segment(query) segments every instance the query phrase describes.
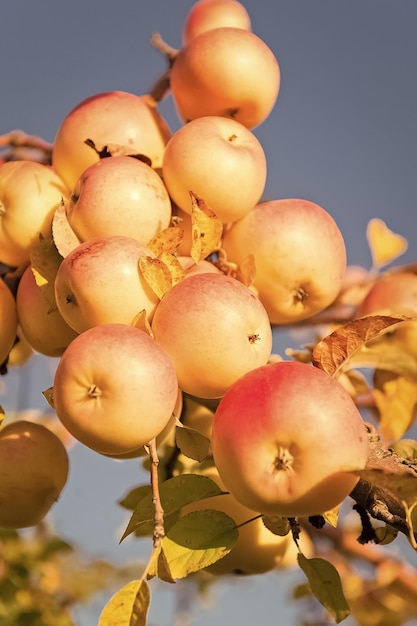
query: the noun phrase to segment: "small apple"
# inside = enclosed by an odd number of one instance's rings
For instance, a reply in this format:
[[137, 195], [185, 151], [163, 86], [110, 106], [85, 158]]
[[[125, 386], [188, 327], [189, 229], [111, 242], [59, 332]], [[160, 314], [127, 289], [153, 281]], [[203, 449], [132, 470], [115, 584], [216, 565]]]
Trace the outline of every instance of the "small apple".
[[0, 527], [7, 528], [22, 528], [34, 526], [42, 521], [59, 496], [67, 481], [69, 466], [68, 456], [65, 447], [57, 436], [43, 425], [23, 420], [18, 420], [2, 427], [0, 431]]
[[203, 259], [196, 263], [194, 259], [190, 256], [177, 256], [178, 260], [184, 270], [184, 274], [183, 278], [191, 276], [197, 273], [221, 273], [221, 270], [208, 260]]
[[251, 253], [254, 257], [256, 272], [254, 286], [269, 315], [272, 324], [285, 324], [304, 320], [321, 311], [331, 304], [340, 292], [346, 270], [346, 251], [344, 239], [334, 219], [327, 211], [317, 204], [307, 200], [293, 198], [274, 200], [258, 204], [245, 216], [230, 226], [224, 234], [222, 245], [229, 261], [241, 266]]
[[8, 265], [18, 267], [29, 263], [31, 249], [38, 240], [40, 235], [47, 237], [51, 235], [52, 218], [56, 209], [69, 194], [69, 190], [54, 169], [35, 161], [8, 161], [0, 166], [0, 261]]
[[100, 453], [110, 455], [121, 455], [139, 449], [161, 433], [171, 419], [178, 397], [178, 384], [174, 368], [166, 352], [145, 332], [132, 326], [117, 323], [99, 325], [85, 331], [72, 341], [60, 359], [55, 374], [53, 386], [53, 403], [58, 417], [66, 428], [78, 441]]
[[114, 156], [90, 165], [81, 175], [72, 191], [65, 208], [69, 224], [81, 242], [98, 236], [113, 235], [122, 235], [132, 237], [146, 245], [158, 232], [169, 226], [172, 214], [170, 197], [162, 180], [155, 170], [142, 161], [128, 156]]
[[135, 317], [145, 309], [148, 320], [151, 319], [159, 299], [148, 285], [138, 266], [139, 258], [143, 256], [154, 256], [147, 247], [131, 237], [113, 235], [93, 238], [84, 242], [72, 250], [63, 260], [58, 269], [55, 280], [55, 296], [58, 309], [67, 324], [79, 333], [98, 324], [115, 322], [133, 324]]
[[0, 279], [0, 327], [1, 331], [0, 336], [0, 366], [6, 360], [15, 342], [16, 338], [18, 322], [17, 321], [17, 316], [16, 303], [11, 291], [4, 281], [5, 280]]
[[251, 21], [245, 6], [236, 0], [199, 0], [191, 6], [184, 23], [182, 39], [184, 44], [188, 43], [196, 36], [208, 30], [222, 26], [226, 26], [251, 30]]
[[353, 472], [365, 468], [368, 456], [368, 433], [362, 418], [351, 397], [338, 381], [312, 365], [294, 361], [282, 361], [268, 364], [250, 371], [232, 384], [220, 402], [214, 417], [212, 431], [212, 449], [215, 464], [226, 487], [242, 505], [266, 514], [290, 517], [319, 515], [337, 506], [350, 494], [360, 478]]
[[56, 134], [53, 146], [52, 161], [55, 169], [72, 191], [79, 177], [86, 168], [99, 160], [98, 154], [84, 142], [88, 139], [92, 140], [97, 148], [114, 145], [132, 149], [132, 154], [141, 154], [149, 158], [154, 168], [161, 168], [165, 145], [171, 134], [168, 124], [159, 112], [155, 101], [149, 94], [139, 95], [123, 91], [111, 91], [92, 95], [79, 103], [65, 116]]
[[186, 393], [203, 398], [212, 398], [221, 397], [232, 383], [244, 373], [267, 362], [272, 346], [272, 331], [267, 314], [262, 304], [249, 288], [237, 280], [220, 273], [197, 273], [175, 284], [164, 296], [156, 308], [151, 324], [155, 339], [168, 353], [176, 369], [180, 388]]
[[267, 171], [266, 158], [262, 145], [253, 133], [242, 124], [232, 118], [213, 115], [196, 118], [184, 125], [172, 135], [166, 146], [163, 161], [162, 173], [165, 184], [174, 203], [189, 215], [192, 211], [190, 191], [203, 198], [205, 202], [216, 214], [223, 223], [233, 222], [246, 214], [259, 200], [264, 190]]
[[208, 30], [196, 36], [179, 51], [171, 68], [170, 77], [171, 92], [180, 118], [187, 122], [203, 116], [222, 116], [234, 119], [248, 128], [254, 128], [267, 118], [276, 102], [280, 86], [280, 70], [278, 62], [273, 52], [263, 40], [249, 30], [224, 26]]

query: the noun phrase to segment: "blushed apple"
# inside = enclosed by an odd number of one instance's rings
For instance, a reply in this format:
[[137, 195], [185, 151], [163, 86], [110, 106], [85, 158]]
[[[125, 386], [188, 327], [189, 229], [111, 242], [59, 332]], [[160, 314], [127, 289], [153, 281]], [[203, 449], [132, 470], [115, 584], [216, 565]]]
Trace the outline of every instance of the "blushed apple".
[[251, 30], [251, 21], [245, 6], [236, 0], [199, 0], [191, 6], [184, 23], [182, 39], [184, 44], [186, 44], [197, 35], [214, 28], [225, 26]]
[[361, 416], [351, 397], [338, 381], [312, 365], [294, 361], [282, 361], [268, 364], [251, 371], [232, 384], [220, 402], [214, 417], [212, 431], [212, 449], [215, 464], [226, 487], [241, 504], [266, 514], [290, 517], [319, 515], [337, 506], [347, 497], [358, 482], [359, 476], [353, 472], [365, 468], [368, 457], [368, 433]]

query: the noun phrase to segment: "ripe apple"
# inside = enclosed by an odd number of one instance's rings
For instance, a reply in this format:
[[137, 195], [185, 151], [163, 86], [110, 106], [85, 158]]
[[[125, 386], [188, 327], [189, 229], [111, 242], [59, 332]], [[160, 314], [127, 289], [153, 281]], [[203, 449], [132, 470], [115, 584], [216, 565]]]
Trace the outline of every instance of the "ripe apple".
[[[254, 520], [239, 527], [239, 538], [229, 554], [205, 569], [210, 573], [216, 575], [252, 575], [261, 574], [272, 570], [278, 566], [294, 542], [291, 533], [284, 536], [275, 535], [266, 528], [258, 512], [241, 505], [231, 493], [222, 494], [194, 502], [182, 509], [183, 516], [191, 512], [206, 509], [214, 509], [224, 512], [235, 521], [236, 525], [242, 524], [250, 520]], [[213, 480], [223, 491], [227, 491], [216, 469], [212, 467], [204, 470], [200, 473]]]
[[149, 286], [139, 269], [138, 264], [140, 256], [154, 256], [147, 247], [133, 238], [115, 235], [99, 237], [84, 242], [71, 251], [63, 260], [58, 269], [55, 280], [55, 295], [58, 309], [66, 322], [79, 333], [98, 324], [115, 322], [131, 324], [141, 311], [146, 310], [147, 319], [151, 319], [159, 299]]
[[104, 235], [122, 235], [132, 237], [145, 245], [160, 231], [169, 226], [172, 214], [170, 197], [162, 180], [155, 170], [142, 161], [128, 156], [116, 156], [103, 159], [89, 166], [81, 175], [72, 191], [65, 208], [68, 222], [80, 241]]
[[160, 434], [170, 420], [178, 398], [178, 384], [174, 368], [166, 352], [145, 332], [135, 327], [118, 323], [99, 325], [83, 332], [70, 344], [60, 359], [55, 374], [53, 386], [53, 403], [58, 417], [66, 428], [77, 440], [99, 453], [120, 455], [138, 449]]
[[251, 21], [245, 6], [236, 0], [199, 0], [191, 6], [184, 23], [182, 39], [184, 44], [189, 43], [193, 38], [201, 33], [214, 28], [226, 26], [251, 30]]
[[365, 468], [368, 456], [368, 436], [364, 422], [351, 397], [338, 381], [312, 365], [294, 361], [280, 361], [257, 368], [243, 376], [232, 385], [221, 400], [214, 416], [212, 431], [212, 449], [215, 464], [225, 485], [241, 504], [265, 514], [293, 517], [321, 514], [339, 505], [350, 493], [358, 481], [358, 476], [350, 472]]
[[183, 278], [191, 276], [197, 273], [221, 273], [221, 270], [208, 260], [204, 259], [200, 260], [197, 264], [191, 256], [177, 256], [178, 260], [184, 270], [184, 274]]
[[8, 356], [10, 351], [15, 343], [18, 323], [17, 318], [16, 302], [9, 288], [1, 278], [0, 280], [0, 355], [0, 365], [4, 363]]
[[181, 419], [184, 425], [197, 431], [206, 437], [210, 439], [211, 435], [212, 424], [214, 416], [214, 410], [199, 401], [197, 398], [185, 395], [183, 402], [183, 409]]
[[35, 161], [22, 160], [7, 162], [0, 166], [0, 261], [11, 266], [21, 266], [29, 263], [31, 249], [38, 240], [40, 235], [46, 237], [50, 236], [53, 214], [62, 201], [66, 198], [69, 192], [63, 181], [52, 168]]
[[66, 323], [56, 306], [48, 300], [36, 282], [32, 267], [28, 266], [23, 273], [19, 282], [16, 295], [16, 305], [19, 325], [23, 335], [33, 350], [47, 356], [59, 357], [72, 340], [79, 334]]
[[221, 274], [211, 273], [198, 273], [176, 283], [164, 296], [156, 308], [151, 324], [155, 339], [168, 353], [176, 370], [180, 387], [184, 392], [203, 398], [212, 398], [221, 397], [232, 383], [244, 373], [267, 362], [272, 346], [272, 332], [268, 317], [262, 304], [249, 288], [237, 280]]
[[56, 435], [43, 425], [23, 420], [9, 423], [0, 429], [0, 527], [7, 528], [21, 528], [33, 526], [42, 521], [59, 496], [67, 481], [69, 466], [68, 456], [64, 445]]
[[203, 198], [205, 202], [216, 214], [223, 223], [233, 222], [246, 214], [259, 200], [264, 190], [267, 171], [266, 158], [262, 145], [253, 133], [242, 124], [233, 119], [214, 115], [196, 118], [184, 125], [172, 135], [166, 146], [163, 160], [162, 175], [169, 193], [175, 204], [188, 214], [192, 213], [191, 191]]
[[263, 40], [250, 31], [240, 28], [221, 27], [205, 31], [194, 38], [179, 51], [172, 66], [170, 74], [171, 92], [180, 118], [186, 122], [202, 116], [223, 116], [232, 118], [249, 128], [255, 128], [268, 117], [277, 99], [280, 85], [280, 70], [278, 62], [273, 52]]
[[150, 159], [154, 168], [161, 168], [165, 145], [171, 134], [168, 124], [159, 112], [155, 101], [149, 94], [139, 95], [122, 91], [110, 91], [93, 95], [77, 104], [64, 118], [56, 134], [53, 147], [52, 160], [55, 169], [68, 186], [72, 190], [83, 171], [90, 165], [99, 160], [98, 154], [90, 147], [85, 144], [86, 139], [91, 139], [98, 148], [115, 145], [131, 148], [133, 154], [143, 154]]
[[274, 200], [258, 204], [245, 216], [234, 224], [224, 233], [222, 245], [229, 261], [241, 265], [251, 253], [254, 257], [256, 269], [254, 284], [260, 299], [268, 312], [272, 324], [283, 324], [297, 322], [308, 318], [330, 305], [340, 292], [346, 270], [346, 251], [343, 237], [333, 217], [320, 206], [310, 201], [296, 198]]

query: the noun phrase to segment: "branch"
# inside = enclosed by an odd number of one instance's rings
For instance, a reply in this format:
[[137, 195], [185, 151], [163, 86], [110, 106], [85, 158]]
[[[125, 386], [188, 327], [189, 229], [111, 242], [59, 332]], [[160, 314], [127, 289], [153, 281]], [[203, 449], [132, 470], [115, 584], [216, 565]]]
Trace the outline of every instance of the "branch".
[[159, 463], [156, 447], [156, 438], [153, 438], [149, 444], [150, 466], [150, 472], [152, 492], [152, 499], [154, 506], [154, 524], [153, 543], [154, 549], [158, 548], [162, 539], [165, 535], [164, 522], [164, 512], [160, 498], [158, 469]]

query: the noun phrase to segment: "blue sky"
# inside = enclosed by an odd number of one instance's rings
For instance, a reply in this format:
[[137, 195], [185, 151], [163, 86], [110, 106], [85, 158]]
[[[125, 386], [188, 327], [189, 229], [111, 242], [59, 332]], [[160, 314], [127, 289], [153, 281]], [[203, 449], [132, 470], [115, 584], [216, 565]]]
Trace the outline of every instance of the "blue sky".
[[[277, 103], [269, 118], [254, 131], [264, 147], [268, 163], [266, 198], [302, 197], [317, 202], [333, 215], [345, 238], [349, 263], [370, 267], [371, 259], [364, 232], [370, 218], [381, 218], [395, 231], [407, 236], [410, 246], [402, 260], [407, 263], [416, 259], [417, 139], [417, 38], [415, 34], [417, 7], [416, 0], [249, 0], [244, 3], [252, 19], [253, 30], [271, 47], [281, 65], [282, 81]], [[0, 134], [18, 128], [52, 141], [63, 116], [82, 99], [97, 92], [118, 89], [144, 94], [166, 67], [163, 57], [150, 46], [150, 36], [157, 30], [173, 47], [180, 47], [182, 23], [192, 2], [188, 0], [120, 0], [72, 0], [66, 3], [52, 0], [15, 0], [3, 3], [0, 12], [2, 34], [0, 41]], [[148, 552], [130, 542], [118, 547], [118, 530], [127, 519], [113, 502], [131, 487], [145, 479], [134, 462], [117, 463], [77, 446], [71, 452], [72, 469], [69, 484], [50, 518], [58, 530], [79, 544], [82, 549], [121, 560]], [[274, 575], [218, 587], [214, 607], [196, 608], [194, 624], [199, 626], [261, 623], [270, 626], [280, 623], [297, 624], [287, 601], [287, 576]], [[13, 372], [2, 382], [6, 393], [0, 400], [7, 410], [30, 407], [46, 409], [41, 391], [51, 385], [55, 361], [37, 357], [19, 372]], [[152, 626], [163, 626], [175, 601], [171, 588], [162, 592], [163, 603], [152, 608]], [[180, 126], [170, 97], [161, 103], [161, 111], [173, 130]], [[96, 605], [86, 614], [77, 614], [77, 626], [90, 626], [98, 609]]]

